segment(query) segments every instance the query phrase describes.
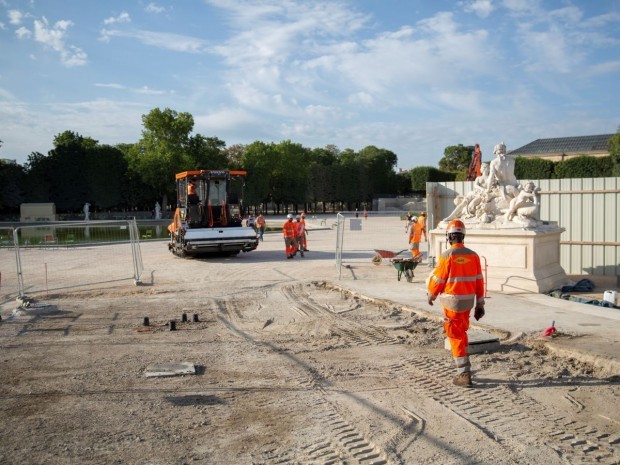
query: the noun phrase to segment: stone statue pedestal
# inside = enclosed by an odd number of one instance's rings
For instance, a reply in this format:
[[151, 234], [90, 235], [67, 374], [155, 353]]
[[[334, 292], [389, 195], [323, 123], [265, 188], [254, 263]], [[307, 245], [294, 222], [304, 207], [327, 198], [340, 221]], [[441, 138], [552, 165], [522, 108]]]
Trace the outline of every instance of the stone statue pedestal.
[[[481, 258], [483, 277], [485, 273], [485, 258], [487, 267], [486, 285], [488, 290], [507, 294], [530, 293], [544, 293], [562, 286], [570, 281], [560, 264], [560, 236], [564, 229], [552, 224], [532, 230], [520, 228], [497, 228], [490, 225], [486, 228], [483, 224], [478, 228], [467, 227], [464, 245], [475, 251]], [[445, 229], [435, 229], [429, 232], [429, 241], [432, 247], [432, 253], [438, 261], [439, 255], [449, 247], [446, 238]]]

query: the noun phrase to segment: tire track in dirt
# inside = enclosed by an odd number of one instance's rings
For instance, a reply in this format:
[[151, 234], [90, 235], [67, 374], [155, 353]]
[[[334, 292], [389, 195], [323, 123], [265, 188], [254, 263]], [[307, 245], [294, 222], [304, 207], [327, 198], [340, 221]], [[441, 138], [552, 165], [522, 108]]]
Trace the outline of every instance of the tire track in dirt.
[[[352, 423], [339, 413], [337, 405], [328, 399], [329, 394], [324, 388], [326, 382], [317, 369], [287, 352], [282, 352], [279, 347], [270, 343], [262, 343], [236, 325], [243, 323], [243, 316], [232, 301], [215, 301], [214, 305], [225, 325], [232, 331], [238, 334], [245, 334], [247, 341], [266, 353], [262, 359], [259, 376], [262, 381], [272, 381], [273, 385], [284, 386], [289, 390], [302, 389], [304, 396], [281, 399], [273, 396], [266, 398], [254, 399], [259, 409], [282, 412], [287, 417], [299, 417], [303, 419], [305, 434], [296, 431], [297, 437], [303, 438], [301, 447], [296, 450], [291, 450], [275, 442], [263, 447], [261, 453], [264, 463], [293, 464], [305, 465], [316, 464], [348, 464], [381, 465], [390, 463], [387, 454], [355, 428]], [[289, 300], [292, 298], [300, 312], [308, 317], [338, 319], [338, 317], [307, 302], [302, 293], [288, 292], [286, 287], [281, 291]], [[240, 354], [228, 354], [227, 363], [241, 363]], [[357, 337], [353, 331], [353, 337]]]
[[301, 285], [295, 285], [293, 286], [285, 286], [281, 290], [287, 299], [291, 302], [291, 306], [295, 306], [310, 318], [327, 321], [330, 325], [333, 332], [351, 344], [357, 346], [366, 346], [384, 344], [396, 345], [402, 343], [396, 338], [391, 336], [387, 331], [382, 328], [373, 327], [372, 325], [365, 326], [347, 318], [347, 314], [340, 314], [314, 301], [307, 292], [304, 291]]
[[[553, 412], [533, 399], [511, 390], [509, 386], [496, 386], [456, 390], [449, 384], [453, 373], [453, 366], [449, 361], [422, 354], [415, 357], [406, 357], [390, 368], [396, 374], [403, 374], [411, 380], [414, 389], [442, 405], [480, 430], [503, 447], [517, 459], [525, 453], [530, 445], [537, 444], [551, 448], [566, 463], [596, 463], [608, 465], [618, 464], [617, 446], [620, 442], [620, 438], [583, 423]], [[540, 443], [541, 432], [543, 436], [543, 444]], [[536, 431], [535, 436], [527, 431]]]

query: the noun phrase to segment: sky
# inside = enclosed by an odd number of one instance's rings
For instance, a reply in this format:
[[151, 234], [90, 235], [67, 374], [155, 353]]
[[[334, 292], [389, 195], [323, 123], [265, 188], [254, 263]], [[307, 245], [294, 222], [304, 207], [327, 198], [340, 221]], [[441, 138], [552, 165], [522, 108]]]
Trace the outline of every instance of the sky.
[[181, 1], [117, 0], [0, 0], [0, 158], [26, 163], [31, 152], [49, 153], [56, 135], [68, 130], [109, 145], [138, 142], [143, 131], [142, 116], [157, 108], [191, 113], [195, 123], [193, 133], [221, 139], [228, 145], [289, 140], [313, 149], [330, 145], [358, 150], [370, 145], [395, 152], [399, 169], [437, 165], [447, 146], [480, 144], [485, 162], [493, 158], [493, 145], [504, 142], [510, 152], [536, 139], [615, 133], [620, 125], [620, 0], [185, 0]]

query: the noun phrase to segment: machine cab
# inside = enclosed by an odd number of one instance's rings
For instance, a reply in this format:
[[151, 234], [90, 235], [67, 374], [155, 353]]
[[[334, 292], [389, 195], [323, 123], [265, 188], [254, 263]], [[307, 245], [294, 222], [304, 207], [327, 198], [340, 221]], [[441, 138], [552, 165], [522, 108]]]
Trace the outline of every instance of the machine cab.
[[240, 204], [238, 191], [243, 189], [246, 171], [210, 170], [201, 170], [184, 172], [176, 175], [177, 199], [179, 218], [187, 229], [196, 228], [241, 226], [242, 205]]

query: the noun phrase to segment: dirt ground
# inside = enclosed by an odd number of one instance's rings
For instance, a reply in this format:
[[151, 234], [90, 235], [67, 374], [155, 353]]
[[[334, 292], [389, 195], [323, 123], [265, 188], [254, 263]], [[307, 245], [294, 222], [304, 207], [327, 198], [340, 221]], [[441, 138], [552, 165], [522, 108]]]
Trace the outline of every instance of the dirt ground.
[[[387, 302], [372, 302], [342, 291], [334, 283], [333, 258], [318, 233], [305, 259], [285, 260], [280, 237], [267, 237], [257, 251], [231, 258], [183, 259], [172, 256], [162, 241], [142, 245], [146, 273], [141, 287], [127, 282], [36, 297], [29, 308], [7, 314], [17, 305], [3, 305], [0, 326], [0, 354], [2, 377], [0, 384], [0, 464], [510, 464], [620, 463], [620, 379], [600, 377], [593, 367], [547, 354], [537, 338], [504, 339], [498, 352], [472, 356], [476, 386], [469, 390], [451, 385], [454, 368], [439, 322]], [[153, 365], [184, 362], [195, 364], [197, 374], [172, 377], [145, 377], [146, 370]], [[169, 330], [169, 321], [175, 319], [176, 331]]]

